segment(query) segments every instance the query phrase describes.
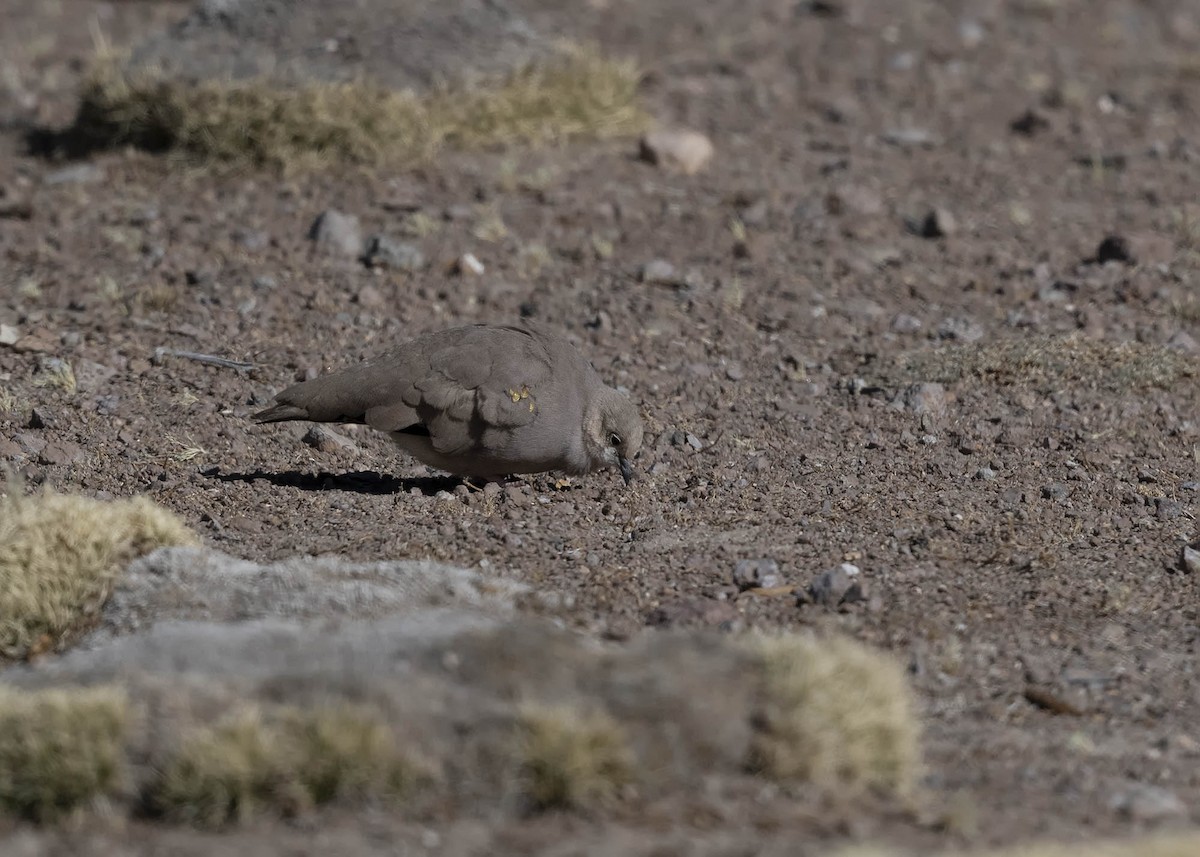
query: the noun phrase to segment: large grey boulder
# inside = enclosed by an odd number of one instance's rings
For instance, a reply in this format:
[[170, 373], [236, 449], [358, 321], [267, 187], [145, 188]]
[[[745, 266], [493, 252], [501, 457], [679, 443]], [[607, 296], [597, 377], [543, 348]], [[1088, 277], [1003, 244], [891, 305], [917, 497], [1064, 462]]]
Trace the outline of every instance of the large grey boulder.
[[281, 84], [367, 80], [392, 89], [425, 90], [438, 82], [469, 83], [502, 77], [551, 53], [551, 42], [535, 33], [526, 22], [498, 0], [201, 0], [181, 22], [135, 48], [128, 69], [153, 69], [169, 79], [185, 81], [268, 79]]

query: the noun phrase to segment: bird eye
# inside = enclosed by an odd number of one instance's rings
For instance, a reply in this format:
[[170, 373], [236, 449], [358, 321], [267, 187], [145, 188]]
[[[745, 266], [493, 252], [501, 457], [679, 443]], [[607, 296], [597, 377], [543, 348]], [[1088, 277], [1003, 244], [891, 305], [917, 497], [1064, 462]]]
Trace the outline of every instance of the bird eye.
[[620, 447], [622, 444], [622, 439], [619, 434], [614, 433], [610, 435], [609, 441], [611, 445], [615, 447]]

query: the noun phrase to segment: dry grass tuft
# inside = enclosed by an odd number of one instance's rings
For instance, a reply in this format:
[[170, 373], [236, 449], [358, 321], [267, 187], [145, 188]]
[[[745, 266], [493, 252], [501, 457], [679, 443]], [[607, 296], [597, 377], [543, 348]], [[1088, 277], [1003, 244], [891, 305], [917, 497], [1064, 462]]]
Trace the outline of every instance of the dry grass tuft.
[[1071, 336], [1067, 337], [1039, 337], [943, 348], [914, 354], [900, 364], [906, 378], [952, 383], [971, 375], [999, 385], [1019, 385], [1051, 390], [1066, 384], [1083, 384], [1094, 388], [1122, 391], [1152, 386], [1167, 388], [1183, 378], [1194, 378], [1200, 371], [1200, 362], [1176, 350], [1134, 342], [1114, 343]]
[[751, 751], [751, 768], [773, 779], [810, 782], [824, 788], [854, 793], [870, 787], [908, 796], [915, 786], [919, 767], [919, 727], [913, 697], [901, 667], [885, 655], [848, 640], [785, 636], [756, 638], [752, 645], [761, 662], [764, 676], [761, 717]]
[[[940, 852], [941, 857], [1192, 857], [1200, 852], [1200, 837], [1195, 834], [1155, 834], [1149, 836], [1123, 841], [1079, 841], [1068, 843], [1037, 843], [997, 850], [966, 852]], [[869, 847], [854, 847], [834, 852], [830, 857], [916, 857], [908, 851]]]
[[197, 544], [197, 539], [175, 515], [142, 496], [110, 503], [48, 491], [28, 497], [9, 496], [0, 500], [0, 657], [19, 658], [59, 647], [67, 636], [92, 622], [110, 593], [113, 582], [124, 564], [161, 546]]
[[39, 373], [33, 381], [34, 386], [41, 387], [49, 387], [61, 390], [69, 395], [73, 395], [77, 389], [77, 381], [70, 362], [60, 358], [49, 358], [44, 363]]
[[1154, 835], [1124, 842], [1109, 841], [1103, 842], [1079, 842], [1056, 844], [1035, 844], [989, 853], [983, 857], [1189, 857], [1200, 853], [1200, 835]]
[[124, 780], [124, 741], [128, 723], [128, 709], [124, 694], [107, 688], [29, 691], [0, 687], [0, 809], [33, 820], [50, 820], [118, 791]]
[[402, 796], [421, 778], [421, 772], [398, 751], [393, 732], [376, 711], [344, 704], [307, 711], [285, 706], [266, 714], [256, 708], [245, 708], [222, 724], [197, 731], [186, 739], [150, 789], [149, 803], [169, 818], [207, 827], [246, 821], [260, 815], [291, 816], [331, 801], [384, 799]]
[[516, 143], [549, 144], [577, 137], [604, 138], [638, 133], [647, 121], [637, 102], [638, 72], [632, 64], [603, 58], [594, 52], [577, 48], [564, 52], [559, 62], [526, 67], [498, 86], [470, 89], [442, 89], [426, 95], [394, 91], [365, 82], [283, 87], [267, 81], [189, 83], [164, 79], [149, 72], [124, 73], [113, 58], [101, 59], [85, 84], [72, 133], [86, 146], [134, 145], [156, 151], [177, 151], [205, 161], [247, 163], [293, 169], [313, 168], [332, 161], [368, 165], [410, 163], [427, 159], [443, 147], [474, 148], [502, 146]]
[[605, 805], [618, 797], [621, 789], [634, 780], [634, 764], [624, 731], [608, 714], [601, 712], [583, 712], [567, 706], [548, 707], [534, 706], [525, 708], [520, 717], [521, 737], [520, 749], [526, 796], [536, 809], [590, 809]]

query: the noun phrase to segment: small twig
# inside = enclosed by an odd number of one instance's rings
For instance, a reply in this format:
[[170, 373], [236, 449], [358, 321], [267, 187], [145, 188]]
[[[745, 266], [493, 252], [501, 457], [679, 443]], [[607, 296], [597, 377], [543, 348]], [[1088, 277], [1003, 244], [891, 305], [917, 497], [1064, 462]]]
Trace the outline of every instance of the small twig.
[[256, 364], [229, 359], [219, 356], [160, 347], [155, 350], [156, 356], [168, 355], [224, 368], [229, 368], [245, 372], [252, 371]]

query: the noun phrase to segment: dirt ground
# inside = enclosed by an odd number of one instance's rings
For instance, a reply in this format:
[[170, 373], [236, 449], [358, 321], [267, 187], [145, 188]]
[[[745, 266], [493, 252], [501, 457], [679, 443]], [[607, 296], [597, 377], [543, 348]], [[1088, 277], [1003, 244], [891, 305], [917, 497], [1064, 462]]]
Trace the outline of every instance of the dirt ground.
[[[66, 124], [97, 33], [119, 46], [184, 13], [176, 3], [3, 0], [0, 61], [0, 321], [20, 336], [0, 349], [0, 455], [30, 482], [112, 497], [145, 492], [183, 516], [215, 548], [253, 560], [332, 553], [355, 559], [432, 557], [563, 593], [570, 624], [618, 640], [650, 624], [841, 630], [904, 659], [923, 707], [930, 812], [874, 814], [864, 807], [775, 822], [802, 840], [867, 829], [874, 837], [950, 845], [1109, 835], [1200, 822], [1198, 579], [1182, 570], [1181, 549], [1200, 538], [1200, 205], [1196, 201], [1200, 91], [1200, 12], [1184, 0], [958, 0], [954, 2], [593, 0], [565, 12], [546, 0], [514, 2], [540, 29], [592, 40], [642, 63], [650, 114], [709, 134], [717, 155], [698, 176], [671, 175], [639, 159], [636, 140], [542, 150], [449, 154], [413, 172], [332, 169], [310, 175], [215, 171], [140, 152], [96, 153], [77, 163], [44, 158], [30, 144], [31, 131]], [[338, 429], [351, 442], [326, 452], [301, 442], [305, 426], [254, 426], [247, 417], [293, 380], [348, 364], [412, 335], [467, 321], [511, 321], [524, 315], [568, 330], [601, 373], [641, 402], [650, 429], [633, 488], [601, 473], [556, 488], [554, 476], [520, 479], [495, 500], [431, 473], [365, 430]], [[317, 252], [306, 233], [327, 207], [359, 215], [365, 232], [408, 237], [429, 261], [419, 273], [380, 271]], [[739, 594], [732, 572], [739, 559], [774, 559], [785, 584], [799, 586], [844, 561], [858, 565], [870, 597], [832, 610], [782, 594]], [[253, 363], [249, 371], [215, 367], [157, 350], [169, 348]], [[452, 262], [469, 251], [486, 267], [479, 277], [454, 274]], [[64, 389], [52, 359], [69, 360], [78, 389]], [[671, 275], [643, 278], [644, 266], [662, 259]]]

